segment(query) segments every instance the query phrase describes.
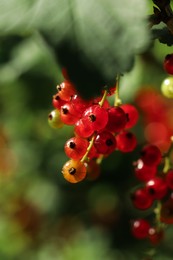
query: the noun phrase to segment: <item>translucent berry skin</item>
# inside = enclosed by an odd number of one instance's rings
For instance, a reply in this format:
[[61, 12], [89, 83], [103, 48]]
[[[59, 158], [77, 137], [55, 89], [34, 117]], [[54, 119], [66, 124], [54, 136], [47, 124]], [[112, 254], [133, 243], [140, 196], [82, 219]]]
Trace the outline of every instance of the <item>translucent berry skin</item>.
[[146, 182], [146, 189], [148, 193], [152, 198], [157, 200], [161, 199], [166, 195], [168, 190], [167, 185], [164, 179], [159, 177], [155, 177]]
[[70, 103], [65, 103], [65, 105], [61, 106], [60, 115], [62, 122], [67, 125], [74, 125], [79, 119], [79, 118], [74, 111]]
[[66, 80], [64, 80], [61, 84], [57, 86], [58, 94], [61, 99], [65, 101], [70, 101], [71, 98], [75, 93], [76, 95], [76, 91], [74, 86], [70, 81]]
[[170, 54], [166, 55], [166, 56], [164, 60], [163, 66], [165, 70], [168, 74], [173, 75], [173, 54]]
[[86, 118], [82, 118], [76, 122], [74, 130], [75, 134], [83, 138], [87, 138], [91, 136], [94, 132], [93, 128], [91, 124], [88, 124], [88, 119]]
[[166, 178], [165, 178], [167, 186], [172, 190], [173, 190], [173, 169], [172, 169], [168, 171], [166, 175]]
[[59, 110], [56, 109], [52, 111], [48, 116], [48, 121], [49, 125], [53, 128], [62, 128], [64, 124], [61, 119]]
[[98, 153], [103, 154], [110, 154], [115, 150], [116, 146], [116, 142], [115, 138], [110, 132], [106, 131], [101, 131], [103, 132], [98, 133], [95, 138], [94, 142], [94, 146], [96, 149]]
[[150, 180], [151, 178], [155, 177], [155, 176], [157, 172], [157, 167], [155, 166], [149, 166], [145, 165], [143, 161], [140, 158], [135, 164], [135, 170], [134, 168], [135, 175], [138, 180], [143, 181], [145, 182]]
[[145, 164], [149, 166], [155, 166], [159, 164], [160, 164], [161, 160], [162, 160], [162, 156], [161, 152], [157, 146], [153, 145], [147, 145], [142, 149], [141, 154], [141, 158], [144, 163]]
[[124, 131], [122, 132], [116, 136], [117, 148], [119, 150], [124, 153], [133, 151], [136, 147], [137, 143], [137, 140], [134, 134], [130, 132]]
[[67, 161], [64, 165], [62, 169], [62, 173], [64, 177], [68, 182], [73, 183], [77, 183], [83, 180], [86, 176], [87, 169], [87, 165], [84, 163], [80, 161], [72, 160]]
[[127, 122], [127, 117], [124, 111], [119, 107], [112, 107], [107, 110], [108, 112], [108, 122], [106, 126], [106, 130], [107, 130], [114, 133], [117, 132], [118, 132], [124, 129]]
[[86, 108], [90, 106], [91, 105], [91, 101], [87, 101], [82, 99], [79, 95], [75, 94], [77, 95], [72, 96], [71, 101], [70, 101], [73, 108], [75, 112], [79, 114], [82, 115]]
[[86, 109], [82, 117], [85, 121], [86, 125], [91, 126], [91, 127], [93, 130], [94, 131], [98, 131], [104, 129], [108, 121], [108, 114], [106, 110], [98, 105], [93, 105]]
[[83, 157], [87, 150], [89, 143], [87, 140], [79, 137], [73, 137], [71, 138], [67, 141], [66, 142], [64, 148], [66, 155], [70, 158], [74, 160], [79, 160]]
[[61, 107], [62, 106], [67, 102], [63, 100], [58, 96], [60, 95], [57, 94], [53, 96], [52, 104], [54, 108], [59, 109], [60, 111]]
[[152, 206], [153, 200], [151, 196], [150, 196], [145, 188], [140, 188], [136, 190], [131, 196], [132, 202], [135, 208], [142, 210], [144, 210], [148, 209]]
[[173, 98], [173, 77], [169, 77], [167, 78], [162, 82], [161, 86], [161, 90], [163, 95], [168, 98]]
[[139, 114], [137, 110], [133, 105], [129, 104], [125, 104], [120, 107], [123, 109], [127, 116], [127, 122], [125, 126], [125, 129], [131, 128], [137, 123], [139, 116]]
[[150, 228], [150, 225], [148, 221], [144, 219], [138, 219], [132, 222], [131, 230], [134, 237], [138, 239], [144, 239], [148, 237], [148, 233]]

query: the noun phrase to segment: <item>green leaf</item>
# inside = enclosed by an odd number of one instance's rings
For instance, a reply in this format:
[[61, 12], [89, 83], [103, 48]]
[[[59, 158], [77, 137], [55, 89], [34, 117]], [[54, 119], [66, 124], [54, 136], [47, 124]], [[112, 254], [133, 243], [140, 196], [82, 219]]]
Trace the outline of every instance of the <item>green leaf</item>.
[[150, 36], [147, 29], [145, 1], [135, 0], [102, 0], [98, 1], [94, 0], [57, 0], [59, 1], [49, 0], [36, 1], [28, 0], [1, 0], [0, 5], [0, 34], [23, 33], [31, 33], [35, 30], [40, 31], [44, 38], [52, 49], [57, 57], [60, 64], [67, 68], [70, 79], [76, 84], [78, 90], [83, 96], [88, 97], [99, 94], [105, 84], [114, 85], [116, 74], [128, 71], [132, 68], [135, 54], [142, 52], [148, 45]]

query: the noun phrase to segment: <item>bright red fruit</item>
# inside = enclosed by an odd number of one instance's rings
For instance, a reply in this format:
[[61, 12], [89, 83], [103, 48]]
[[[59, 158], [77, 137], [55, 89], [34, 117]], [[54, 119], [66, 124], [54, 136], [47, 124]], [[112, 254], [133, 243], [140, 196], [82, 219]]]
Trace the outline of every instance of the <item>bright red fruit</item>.
[[149, 195], [154, 199], [161, 199], [167, 194], [168, 188], [166, 183], [164, 179], [159, 177], [155, 177], [146, 182], [146, 189]]
[[153, 200], [151, 196], [150, 196], [145, 188], [140, 188], [136, 190], [131, 196], [132, 202], [134, 206], [138, 209], [143, 210], [150, 208], [152, 206]]
[[76, 122], [74, 130], [75, 134], [83, 138], [87, 138], [91, 136], [94, 132], [93, 128], [91, 124], [88, 124], [88, 119], [86, 118], [82, 118]]
[[154, 227], [150, 227], [148, 233], [148, 237], [152, 245], [156, 246], [157, 245], [163, 240], [164, 234], [163, 230], [158, 230]]
[[141, 158], [144, 163], [149, 166], [153, 166], [157, 165], [161, 162], [162, 158], [162, 156], [161, 152], [157, 146], [153, 145], [149, 145], [151, 144], [147, 145], [142, 149], [141, 154]]
[[79, 117], [78, 117], [70, 103], [68, 103], [64, 104], [62, 107], [61, 105], [60, 115], [62, 122], [68, 125], [72, 125], [76, 123], [78, 121]]
[[165, 70], [168, 74], [173, 75], [173, 54], [170, 54], [166, 55], [166, 56], [164, 60], [163, 66]]
[[106, 109], [97, 105], [93, 105], [86, 109], [82, 117], [85, 121], [85, 124], [88, 126], [92, 126], [90, 127], [94, 130], [92, 131], [98, 131], [104, 129], [108, 121], [108, 113]]
[[64, 148], [66, 155], [70, 158], [74, 160], [79, 160], [83, 157], [87, 150], [89, 143], [87, 140], [79, 137], [73, 137], [69, 139], [65, 144]]
[[116, 146], [116, 142], [115, 138], [110, 132], [106, 131], [101, 131], [103, 132], [98, 133], [95, 138], [94, 142], [94, 146], [96, 149], [98, 153], [103, 154], [109, 154], [113, 152], [115, 150]]
[[74, 85], [69, 81], [68, 80], [64, 80], [61, 84], [57, 86], [58, 94], [61, 99], [66, 101], [70, 101], [72, 96], [77, 93], [76, 92]]
[[110, 107], [112, 108], [108, 108], [108, 122], [106, 126], [106, 130], [107, 130], [114, 133], [117, 132], [118, 132], [124, 129], [127, 122], [127, 117], [124, 111], [124, 110], [119, 107]]
[[129, 128], [133, 127], [137, 122], [138, 120], [139, 114], [137, 110], [133, 105], [129, 104], [124, 104], [120, 107], [123, 109], [127, 116], [127, 122], [125, 126], [126, 129]]
[[144, 182], [149, 180], [155, 176], [157, 172], [157, 167], [155, 166], [149, 166], [145, 165], [143, 161], [140, 158], [135, 164], [135, 175], [138, 180], [143, 181], [144, 181]]
[[137, 141], [135, 135], [133, 133], [125, 131], [124, 131], [120, 133], [116, 136], [117, 145], [117, 149], [121, 151], [122, 152], [130, 152], [134, 150], [137, 144]]
[[60, 111], [61, 107], [62, 106], [67, 102], [65, 101], [60, 98], [58, 92], [57, 94], [53, 96], [52, 105], [53, 103], [54, 108], [59, 109]]
[[150, 228], [150, 225], [148, 221], [144, 219], [138, 219], [132, 222], [132, 226], [131, 228], [133, 236], [137, 238], [138, 239], [144, 239], [148, 237], [148, 233]]

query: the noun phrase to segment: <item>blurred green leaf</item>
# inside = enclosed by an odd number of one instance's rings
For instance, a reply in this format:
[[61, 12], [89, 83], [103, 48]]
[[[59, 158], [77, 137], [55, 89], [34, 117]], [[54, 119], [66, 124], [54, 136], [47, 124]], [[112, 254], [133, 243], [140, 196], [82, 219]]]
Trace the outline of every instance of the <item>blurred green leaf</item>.
[[149, 40], [149, 34], [146, 25], [146, 6], [144, 1], [136, 0], [121, 0], [115, 1], [111, 0], [103, 1], [105, 0], [98, 1], [90, 0], [86, 1], [82, 0], [61, 0], [57, 1], [51, 0], [35, 1], [21, 0], [23, 1], [11, 0], [7, 1], [1, 0], [0, 5], [0, 34], [5, 35], [15, 33], [25, 34], [31, 33], [35, 30], [40, 31], [46, 40], [53, 49], [61, 65], [66, 67], [70, 78], [75, 84], [81, 94], [86, 97], [92, 96], [98, 94], [105, 84], [114, 84], [116, 74], [128, 71], [132, 68], [135, 53], [141, 53], [147, 47]]

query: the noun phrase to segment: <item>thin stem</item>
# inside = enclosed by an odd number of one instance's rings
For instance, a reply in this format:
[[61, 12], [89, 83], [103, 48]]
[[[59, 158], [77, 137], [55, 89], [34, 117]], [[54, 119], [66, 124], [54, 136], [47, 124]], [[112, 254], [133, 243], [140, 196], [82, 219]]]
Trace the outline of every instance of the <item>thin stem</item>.
[[100, 102], [99, 103], [100, 107], [102, 107], [106, 98], [108, 92], [109, 91], [105, 90], [102, 98]]
[[104, 159], [104, 155], [100, 155], [97, 159], [96, 162], [97, 164], [101, 164], [102, 160]]
[[117, 75], [116, 86], [115, 95], [114, 106], [120, 106], [122, 103], [120, 98], [119, 97], [119, 87], [120, 75]]
[[171, 136], [170, 141], [171, 139], [171, 144], [167, 152], [164, 156], [164, 162], [163, 173], [166, 174], [171, 167], [170, 156], [171, 152], [173, 149], [173, 136]]
[[156, 223], [158, 231], [161, 229], [162, 224], [160, 220], [161, 208], [162, 205], [160, 201], [158, 199], [157, 204], [157, 205], [155, 209], [154, 210]]
[[87, 158], [90, 151], [93, 145], [95, 137], [95, 135], [93, 135], [91, 141], [90, 139], [89, 145], [86, 152], [83, 157], [82, 156], [81, 162], [84, 162]]

